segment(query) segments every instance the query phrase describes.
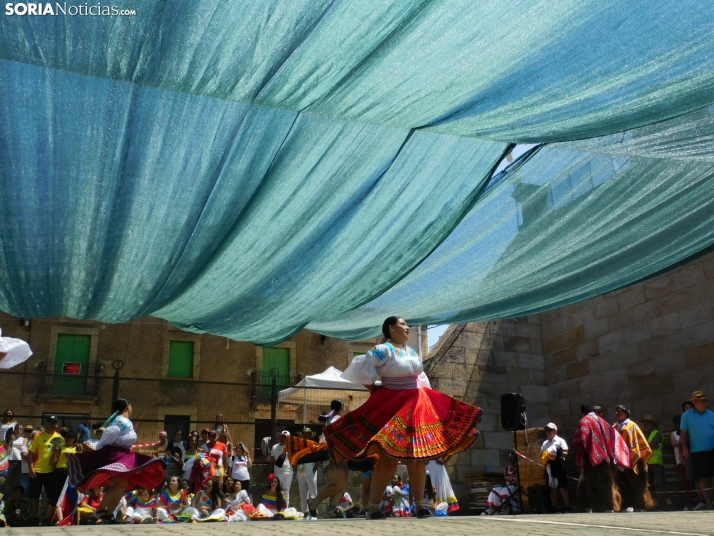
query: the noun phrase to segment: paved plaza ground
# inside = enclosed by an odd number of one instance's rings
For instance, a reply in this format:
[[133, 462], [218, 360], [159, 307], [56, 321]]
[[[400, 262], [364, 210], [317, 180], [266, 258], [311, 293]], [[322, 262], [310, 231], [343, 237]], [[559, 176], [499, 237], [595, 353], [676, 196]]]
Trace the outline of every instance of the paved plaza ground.
[[551, 536], [568, 535], [618, 534], [632, 536], [654, 534], [694, 536], [714, 534], [714, 512], [654, 512], [644, 513], [543, 515], [470, 517], [464, 516], [442, 519], [391, 519], [382, 521], [352, 520], [335, 520], [229, 523], [184, 524], [170, 525], [118, 525], [99, 528], [87, 526], [61, 528], [49, 527], [26, 529], [9, 529], [0, 533], [7, 536], [18, 535], [37, 535], [46, 536], [103, 534], [121, 536], [127, 534], [165, 536], [186, 535], [196, 536], [221, 535], [278, 536], [327, 535], [354, 536], [421, 536], [490, 535], [518, 536], [535, 535]]

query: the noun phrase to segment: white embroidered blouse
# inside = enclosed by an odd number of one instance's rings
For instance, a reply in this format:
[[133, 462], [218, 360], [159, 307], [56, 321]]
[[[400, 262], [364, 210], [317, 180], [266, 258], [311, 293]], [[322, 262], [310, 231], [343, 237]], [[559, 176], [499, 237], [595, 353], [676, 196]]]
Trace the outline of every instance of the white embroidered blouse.
[[389, 342], [372, 347], [365, 355], [356, 356], [341, 376], [345, 379], [354, 383], [369, 385], [382, 378], [399, 378], [414, 377], [418, 387], [431, 387], [428, 378], [424, 372], [421, 358], [414, 349], [405, 345], [396, 345]]
[[137, 443], [137, 435], [130, 420], [119, 414], [105, 430], [95, 447], [97, 450], [105, 446], [111, 445], [120, 447], [129, 448]]

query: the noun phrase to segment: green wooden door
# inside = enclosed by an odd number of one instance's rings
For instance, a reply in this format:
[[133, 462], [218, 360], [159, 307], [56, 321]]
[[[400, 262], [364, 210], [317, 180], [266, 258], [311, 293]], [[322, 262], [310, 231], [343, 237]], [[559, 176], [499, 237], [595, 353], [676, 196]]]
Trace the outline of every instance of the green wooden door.
[[[272, 379], [269, 372], [273, 369], [278, 369], [277, 384], [279, 390], [290, 385], [290, 350], [286, 348], [262, 348], [263, 382], [267, 384], [271, 383]], [[270, 387], [263, 387], [263, 400], [270, 400]]]
[[194, 341], [183, 341], [171, 340], [169, 350], [169, 365], [168, 376], [173, 377], [185, 377], [189, 378], [193, 376]]
[[57, 349], [55, 359], [55, 364], [53, 384], [53, 393], [63, 395], [84, 395], [89, 363], [91, 340], [91, 336], [87, 335], [59, 334], [57, 340]]

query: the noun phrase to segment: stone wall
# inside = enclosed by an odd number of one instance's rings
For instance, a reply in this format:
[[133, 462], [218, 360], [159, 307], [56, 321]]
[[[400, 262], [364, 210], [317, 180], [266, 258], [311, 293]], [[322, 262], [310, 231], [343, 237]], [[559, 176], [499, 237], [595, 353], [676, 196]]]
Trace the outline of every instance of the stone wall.
[[548, 403], [540, 325], [538, 316], [526, 317], [486, 323], [472, 323], [450, 327], [430, 354], [426, 366], [429, 376], [436, 378], [434, 387], [447, 394], [481, 407], [483, 411], [482, 423], [477, 427], [482, 432], [471, 448], [455, 456], [447, 467], [456, 495], [463, 507], [461, 512], [468, 515], [469, 487], [465, 479], [468, 473], [490, 471], [500, 472], [507, 463], [507, 456], [511, 447], [512, 433], [502, 429], [500, 422], [500, 394], [519, 391], [529, 400], [528, 413], [530, 426], [539, 426], [548, 422]]
[[650, 413], [660, 421], [662, 430], [671, 430], [672, 415], [679, 413], [681, 404], [696, 388], [714, 394], [714, 254], [710, 254], [684, 266], [637, 284], [590, 300], [527, 317], [486, 323], [473, 323], [451, 326], [429, 355], [426, 366], [431, 376], [437, 377], [437, 388], [464, 401], [481, 406], [484, 411], [480, 437], [469, 450], [455, 457], [448, 467], [459, 501], [468, 504], [469, 496], [464, 477], [470, 472], [502, 471], [511, 445], [511, 434], [500, 428], [500, 394], [518, 391], [525, 396], [529, 426], [541, 426], [551, 420], [567, 431], [575, 427], [580, 417], [580, 407], [584, 402], [602, 405], [610, 421], [614, 420], [614, 407], [620, 403], [628, 405], [635, 421]]
[[550, 412], [554, 422], [570, 427], [577, 423], [580, 405], [584, 402], [602, 405], [611, 421], [614, 417], [614, 408], [619, 402], [628, 405], [635, 420], [652, 413], [667, 430], [671, 427], [672, 416], [679, 413], [681, 402], [689, 398], [693, 390], [700, 389], [714, 393], [714, 255], [711, 254], [687, 265], [624, 289], [576, 304], [540, 314], [543, 339]]

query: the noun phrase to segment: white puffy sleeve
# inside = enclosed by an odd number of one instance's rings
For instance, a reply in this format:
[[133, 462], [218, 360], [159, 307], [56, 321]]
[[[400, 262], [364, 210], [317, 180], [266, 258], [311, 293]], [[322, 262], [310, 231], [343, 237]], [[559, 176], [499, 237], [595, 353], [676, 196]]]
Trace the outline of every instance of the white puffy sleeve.
[[364, 355], [355, 356], [351, 363], [341, 375], [342, 378], [354, 383], [364, 385], [372, 385], [379, 377], [377, 373], [375, 365], [369, 354], [371, 351]]
[[431, 388], [430, 380], [429, 379], [425, 372], [422, 371], [417, 377], [417, 383], [418, 387], [422, 388], [423, 387]]
[[95, 450], [98, 450], [103, 447], [109, 445], [113, 445], [119, 436], [120, 431], [119, 427], [112, 424], [112, 425], [106, 427], [101, 437], [98, 441], [95, 447]]
[[8, 337], [2, 337], [0, 329], [0, 369], [8, 369], [21, 363], [27, 360], [32, 354], [29, 344], [24, 340]]

